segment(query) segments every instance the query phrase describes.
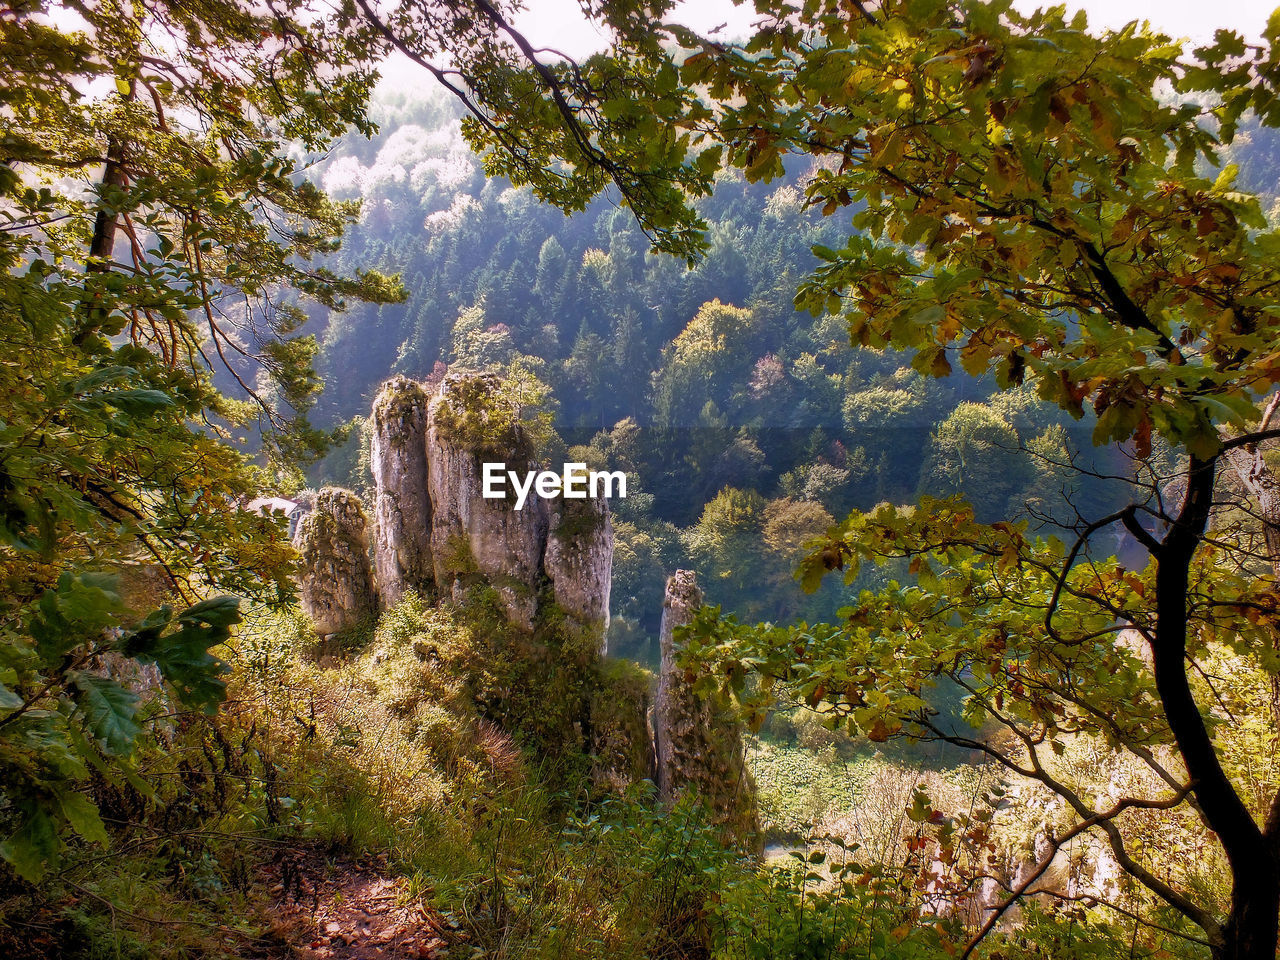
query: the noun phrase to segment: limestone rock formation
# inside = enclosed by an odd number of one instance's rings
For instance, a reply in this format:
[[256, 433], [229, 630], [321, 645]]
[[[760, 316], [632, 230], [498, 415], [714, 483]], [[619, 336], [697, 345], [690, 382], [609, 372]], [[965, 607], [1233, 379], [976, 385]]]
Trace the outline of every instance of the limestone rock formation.
[[548, 536], [543, 560], [545, 570], [552, 583], [556, 603], [572, 617], [603, 632], [608, 626], [611, 583], [611, 568], [614, 545], [613, 529], [607, 501], [603, 499], [557, 500], [552, 502]]
[[335, 634], [359, 625], [375, 612], [376, 599], [368, 552], [367, 519], [361, 502], [355, 494], [345, 489], [326, 487], [317, 494], [314, 507], [299, 523], [294, 543], [302, 558], [299, 590], [302, 609], [311, 617], [319, 636]]
[[431, 554], [432, 507], [428, 491], [427, 434], [428, 395], [420, 383], [398, 376], [385, 384], [374, 402], [371, 465], [375, 488], [374, 519], [374, 565], [382, 604], [392, 607], [409, 589], [428, 595], [434, 590], [434, 570]]
[[[532, 632], [544, 604], [553, 601], [582, 632], [582, 638], [603, 641], [609, 610], [613, 536], [609, 509], [604, 499], [547, 499], [531, 494], [517, 510], [513, 493], [503, 500], [483, 497], [483, 464], [497, 461], [521, 475], [534, 466], [534, 448], [517, 405], [503, 394], [503, 381], [493, 373], [448, 375], [432, 396], [423, 385], [399, 376], [384, 385], [373, 405], [371, 459], [374, 487], [373, 568], [383, 608], [396, 604], [407, 591], [461, 601], [473, 586], [494, 589], [511, 624]], [[328, 509], [317, 502], [316, 517], [302, 520], [294, 541], [304, 550], [303, 601], [322, 635], [345, 629], [353, 617], [363, 617], [374, 589], [357, 556], [365, 534], [362, 512], [358, 521], [345, 499], [329, 494]]]
[[[637, 665], [602, 657], [608, 619], [614, 534], [606, 499], [590, 497], [566, 499], [529, 493], [520, 503], [508, 482], [506, 498], [484, 498], [485, 463], [499, 462], [522, 478], [539, 467], [533, 434], [507, 384], [494, 374], [452, 374], [434, 390], [400, 376], [381, 388], [372, 411], [371, 463], [375, 492], [371, 533], [357, 496], [345, 490], [324, 488], [298, 526], [294, 543], [302, 554], [301, 601], [323, 639], [365, 622], [379, 598], [384, 608], [399, 603], [410, 590], [422, 596], [424, 610], [438, 599], [474, 605], [475, 619], [461, 618], [466, 641], [444, 656], [482, 716], [556, 756], [571, 751], [589, 759], [591, 777], [602, 787], [621, 789], [652, 774], [652, 737], [648, 717], [652, 675]], [[316, 656], [332, 650], [333, 642], [321, 639]]]
[[483, 499], [482, 463], [488, 460], [505, 462], [510, 470], [524, 471], [529, 465], [518, 428], [486, 412], [497, 402], [499, 379], [491, 374], [447, 376], [429, 407], [427, 443], [428, 487], [433, 512], [430, 539], [436, 583], [442, 595], [458, 598], [473, 583], [484, 582], [496, 589], [512, 622], [525, 629], [532, 629], [544, 572], [542, 563], [549, 525], [549, 512], [546, 500], [532, 495], [518, 511], [509, 500]]
[[752, 839], [758, 832], [755, 785], [746, 766], [740, 723], [731, 716], [721, 695], [699, 695], [676, 663], [675, 628], [689, 624], [704, 599], [693, 572], [679, 569], [667, 581], [660, 632], [661, 663], [654, 712], [656, 780], [660, 797], [671, 799], [692, 788], [708, 805], [716, 822], [740, 840]]
[[666, 582], [659, 639], [660, 665], [654, 712], [656, 783], [661, 796], [671, 798], [680, 780], [680, 758], [676, 755], [677, 745], [688, 724], [690, 694], [685, 690], [684, 678], [676, 676], [674, 629], [691, 623], [696, 610], [703, 604], [703, 596], [692, 571], [678, 569]]

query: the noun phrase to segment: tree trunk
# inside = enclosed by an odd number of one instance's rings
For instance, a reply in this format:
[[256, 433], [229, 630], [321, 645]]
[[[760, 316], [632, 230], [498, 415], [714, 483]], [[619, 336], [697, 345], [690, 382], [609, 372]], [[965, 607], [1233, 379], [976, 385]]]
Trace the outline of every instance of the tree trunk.
[[1255, 863], [1244, 865], [1245, 869], [1233, 869], [1233, 893], [1231, 914], [1223, 930], [1223, 945], [1213, 950], [1214, 960], [1275, 960], [1280, 927], [1280, 876], [1274, 856], [1261, 849]]
[[[96, 216], [86, 264], [86, 274], [108, 273], [118, 230], [119, 214], [100, 203]], [[106, 159], [100, 184], [103, 191], [112, 188], [124, 188], [127, 183], [123, 147], [115, 137], [108, 137]], [[104, 304], [95, 298], [89, 298], [83, 305], [83, 318], [73, 338], [73, 343], [78, 346], [99, 330], [110, 311]]]
[[1273, 838], [1259, 827], [1222, 767], [1204, 719], [1190, 685], [1187, 667], [1187, 607], [1190, 566], [1206, 530], [1213, 499], [1217, 458], [1206, 461], [1192, 458], [1180, 511], [1156, 551], [1157, 619], [1152, 652], [1156, 685], [1167, 720], [1193, 785], [1194, 794], [1210, 828], [1215, 832], [1229, 862], [1232, 876], [1232, 907], [1227, 923], [1211, 937], [1214, 960], [1275, 960], [1280, 912], [1280, 866]]

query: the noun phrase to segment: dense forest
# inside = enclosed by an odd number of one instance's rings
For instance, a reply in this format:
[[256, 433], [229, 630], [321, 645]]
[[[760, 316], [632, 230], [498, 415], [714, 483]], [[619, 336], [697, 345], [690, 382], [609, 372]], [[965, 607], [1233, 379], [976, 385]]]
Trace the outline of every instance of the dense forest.
[[[518, 2], [35, 2], [0, 11], [0, 261], [0, 954], [17, 957], [781, 960], [1096, 957], [1275, 960], [1280, 942], [1280, 229], [1280, 10], [1254, 42], [1226, 28], [1197, 50], [1142, 24], [1104, 32], [1063, 7], [1027, 12], [1004, 0], [762, 0], [744, 37], [704, 36], [670, 19], [671, 3], [582, 3], [608, 47], [576, 62], [536, 46], [514, 25]], [[570, 462], [626, 479], [626, 497], [569, 496]], [[488, 495], [489, 461], [541, 473], [535, 496]]]
[[[1026, 390], [1003, 394], [987, 376], [934, 379], [898, 350], [853, 350], [842, 319], [798, 310], [792, 302], [797, 283], [819, 263], [811, 248], [837, 244], [840, 230], [804, 202], [816, 161], [796, 157], [795, 172], [772, 182], [749, 183], [731, 169], [718, 176], [714, 194], [696, 207], [709, 224], [711, 248], [692, 270], [669, 255], [654, 254], [631, 212], [604, 199], [567, 218], [500, 179], [487, 179], [460, 134], [460, 108], [440, 95], [424, 100], [386, 89], [374, 93], [375, 137], [346, 139], [311, 168], [335, 200], [361, 200], [361, 220], [349, 229], [336, 263], [348, 269], [363, 264], [401, 275], [410, 295], [404, 303], [366, 306], [316, 318], [317, 368], [327, 386], [316, 408], [329, 428], [367, 415], [378, 385], [392, 373], [437, 380], [447, 369], [517, 371], [545, 383], [558, 432], [587, 461], [629, 471], [630, 497], [615, 504], [614, 651], [652, 662], [666, 572], [691, 565], [703, 575], [710, 599], [752, 620], [831, 616], [847, 594], [833, 588], [807, 597], [792, 577], [805, 544], [855, 508], [912, 501], [919, 491], [964, 495], [989, 520], [1011, 513], [1051, 527], [1071, 499], [1087, 511], [1123, 494], [1085, 471], [1124, 470], [1123, 455], [1092, 452], [1090, 421], [1079, 422]], [[368, 433], [356, 429], [345, 445], [311, 470], [310, 481], [369, 490]], [[549, 463], [567, 451], [547, 450]]]

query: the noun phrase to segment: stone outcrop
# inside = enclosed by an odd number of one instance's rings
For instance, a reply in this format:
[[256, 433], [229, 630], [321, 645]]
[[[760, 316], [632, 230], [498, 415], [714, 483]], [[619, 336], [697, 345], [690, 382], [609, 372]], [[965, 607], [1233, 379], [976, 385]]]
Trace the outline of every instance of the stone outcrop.
[[298, 584], [302, 609], [312, 620], [319, 635], [328, 636], [356, 627], [373, 615], [376, 608], [376, 598], [370, 562], [366, 515], [360, 500], [353, 492], [327, 486], [317, 494], [314, 507], [299, 523], [294, 543], [301, 556], [302, 573]]
[[432, 506], [428, 491], [427, 436], [428, 395], [421, 385], [402, 376], [385, 383], [373, 404], [371, 466], [375, 489], [374, 516], [374, 564], [382, 605], [394, 606], [409, 589], [430, 596], [435, 582], [431, 551]]
[[700, 695], [693, 690], [694, 684], [676, 664], [675, 628], [689, 624], [704, 599], [693, 572], [679, 569], [667, 581], [660, 632], [660, 670], [654, 709], [654, 728], [656, 780], [660, 797], [669, 800], [692, 788], [709, 807], [716, 822], [741, 841], [758, 835], [755, 783], [746, 767], [740, 722], [732, 716], [722, 695], [714, 693]]
[[590, 690], [589, 715], [589, 752], [593, 759], [592, 772], [596, 782], [618, 791], [624, 790], [626, 786], [653, 777], [653, 741], [648, 717], [651, 701], [652, 673], [630, 661], [606, 658], [599, 661], [595, 682]]
[[482, 463], [488, 459], [505, 462], [509, 469], [523, 471], [530, 466], [518, 449], [518, 437], [512, 436], [506, 450], [489, 450], [481, 428], [485, 419], [475, 407], [495, 403], [500, 381], [494, 375], [448, 376], [431, 402], [427, 440], [428, 486], [434, 513], [430, 537], [436, 583], [442, 595], [460, 599], [466, 587], [482, 581], [496, 589], [512, 623], [531, 630], [537, 611], [549, 522], [548, 502], [539, 497], [530, 497], [519, 511], [512, 502], [482, 497]]
[[452, 629], [422, 640], [421, 656], [447, 668], [480, 718], [521, 736], [522, 743], [549, 756], [580, 756], [596, 785], [619, 790], [651, 775], [653, 742], [648, 717], [652, 674], [637, 665], [602, 657], [608, 619], [614, 534], [606, 497], [519, 496], [506, 483], [507, 498], [484, 498], [485, 463], [499, 463], [522, 479], [539, 470], [533, 432], [504, 381], [490, 374], [452, 374], [434, 389], [399, 376], [383, 385], [372, 410], [371, 465], [375, 490], [372, 531], [355, 494], [326, 487], [298, 526], [295, 545], [302, 554], [301, 601], [321, 637], [314, 656], [337, 651], [339, 633], [368, 621], [378, 601], [386, 609], [413, 592], [424, 599], [421, 609], [438, 600], [467, 605]]
[[519, 511], [512, 500], [484, 499], [482, 463], [497, 460], [520, 472], [533, 467], [531, 445], [514, 407], [501, 396], [502, 381], [493, 374], [455, 374], [447, 376], [431, 397], [421, 384], [401, 377], [388, 382], [379, 394], [373, 412], [372, 468], [376, 485], [374, 555], [383, 607], [393, 605], [409, 589], [460, 601], [471, 587], [480, 585], [494, 588], [511, 623], [532, 631], [542, 603], [551, 598], [574, 622], [603, 637], [608, 618], [614, 531], [604, 499], [550, 500], [531, 495]]
[[611, 566], [614, 547], [614, 535], [607, 502], [603, 499], [557, 500], [552, 503], [547, 541], [543, 559], [545, 570], [552, 584], [556, 603], [579, 621], [604, 631], [608, 627], [611, 583]]

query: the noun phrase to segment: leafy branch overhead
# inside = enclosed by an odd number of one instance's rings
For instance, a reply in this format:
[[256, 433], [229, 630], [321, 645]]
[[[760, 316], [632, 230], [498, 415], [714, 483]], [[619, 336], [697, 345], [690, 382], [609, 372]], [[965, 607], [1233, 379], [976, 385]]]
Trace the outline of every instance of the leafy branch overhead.
[[[688, 198], [709, 195], [722, 154], [721, 146], [700, 143], [700, 125], [710, 121], [713, 113], [667, 55], [671, 45], [694, 36], [687, 29], [660, 21], [676, 4], [671, 0], [649, 3], [583, 4], [583, 10], [616, 39], [609, 51], [577, 62], [554, 49], [537, 49], [512, 23], [518, 5], [476, 0], [443, 6], [418, 0], [402, 0], [384, 5], [356, 0], [352, 23], [371, 49], [399, 52], [431, 75], [467, 108], [463, 131], [474, 148], [484, 153], [486, 174], [505, 177], [517, 186], [531, 186], [535, 196], [570, 213], [580, 211], [601, 191], [613, 190], [630, 209], [656, 249], [694, 261], [707, 249], [704, 221], [693, 211]], [[682, 124], [663, 120], [680, 116]]]
[[[843, 3], [765, 4], [755, 36], [742, 47], [705, 40], [673, 26], [655, 35], [690, 46], [632, 89], [564, 66], [582, 100], [574, 115], [603, 150], [619, 139], [627, 162], [645, 161], [640, 145], [672, 140], [682, 145], [684, 188], [703, 193], [721, 162], [743, 169], [749, 181], [779, 177], [789, 154], [818, 159], [807, 199], [829, 217], [848, 210], [855, 231], [843, 248], [817, 247], [822, 263], [802, 285], [796, 304], [813, 311], [845, 312], [856, 344], [910, 348], [918, 370], [941, 376], [957, 365], [975, 375], [991, 369], [1005, 386], [1033, 379], [1041, 395], [1078, 414], [1087, 402], [1099, 412], [1098, 442], [1132, 438], [1145, 445], [1154, 432], [1187, 441], [1201, 455], [1216, 450], [1216, 422], [1243, 426], [1257, 416], [1255, 401], [1280, 379], [1270, 320], [1277, 242], [1254, 197], [1233, 190], [1234, 169], [1202, 176], [1231, 138], [1242, 108], [1275, 116], [1272, 47], [1252, 48], [1224, 30], [1215, 44], [1187, 57], [1178, 43], [1135, 27], [1099, 39], [1055, 9], [1026, 15], [1005, 4], [887, 3], [868, 16], [849, 15]], [[620, 72], [660, 53], [656, 43], [622, 39], [609, 68]], [[597, 174], [571, 166], [573, 189], [600, 190]], [[493, 168], [510, 174], [504, 154], [494, 151]], [[496, 149], [499, 135], [490, 131], [475, 142]]]
[[[297, 5], [252, 9], [236, 3], [134, 6], [75, 2], [20, 4], [0, 18], [0, 47], [8, 70], [0, 86], [5, 122], [0, 138], [0, 335], [6, 347], [0, 368], [0, 752], [5, 770], [0, 852], [24, 878], [34, 879], [54, 865], [72, 832], [97, 843], [106, 838], [84, 784], [91, 772], [145, 794], [148, 786], [127, 766], [148, 710], [131, 684], [184, 709], [212, 710], [223, 698], [223, 664], [215, 651], [238, 621], [239, 596], [278, 604], [292, 596], [293, 553], [280, 520], [240, 510], [269, 472], [282, 477], [330, 441], [306, 419], [319, 387], [313, 337], [296, 335], [312, 311], [341, 309], [350, 300], [394, 301], [404, 295], [398, 281], [373, 272], [337, 273], [326, 263], [358, 209], [329, 199], [307, 180], [289, 145], [321, 150], [349, 128], [372, 130], [362, 110], [375, 74], [363, 50]], [[253, 433], [264, 456], [255, 467], [245, 438]]]

